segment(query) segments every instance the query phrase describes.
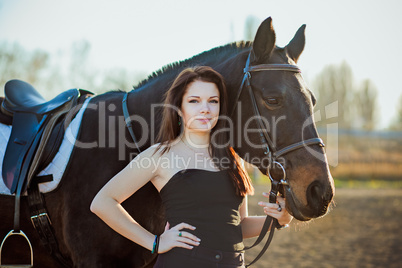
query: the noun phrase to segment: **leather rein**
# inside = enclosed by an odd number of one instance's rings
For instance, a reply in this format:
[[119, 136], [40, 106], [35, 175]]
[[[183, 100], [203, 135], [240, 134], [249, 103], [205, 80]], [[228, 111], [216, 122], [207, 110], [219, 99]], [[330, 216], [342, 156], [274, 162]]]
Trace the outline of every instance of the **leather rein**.
[[[313, 138], [295, 143], [278, 150], [269, 135], [262, 119], [250, 81], [252, 72], [267, 71], [286, 71], [298, 73], [302, 73], [301, 72], [298, 66], [289, 64], [263, 64], [250, 66], [250, 62], [251, 52], [248, 56], [245, 67], [243, 71], [243, 79], [236, 96], [235, 103], [230, 116], [232, 117], [236, 109], [238, 101], [245, 86], [247, 88], [251, 99], [254, 113], [256, 116], [258, 125], [258, 129], [261, 142], [264, 146], [264, 153], [269, 159], [269, 165], [267, 170], [267, 174], [271, 182], [271, 188], [269, 198], [269, 203], [276, 203], [277, 197], [281, 186], [289, 192], [290, 188], [287, 178], [285, 169], [283, 165], [277, 161], [278, 158], [293, 151], [313, 145], [325, 146], [321, 138]], [[251, 249], [260, 243], [264, 238], [269, 230], [271, 230], [269, 236], [262, 250], [252, 262], [245, 267], [248, 267], [258, 261], [268, 248], [272, 240], [274, 232], [276, 228], [280, 229], [282, 227], [275, 218], [267, 215], [261, 232], [254, 244], [244, 249], [246, 250]], [[128, 129], [138, 151], [141, 152], [136, 140], [132, 127], [127, 105], [127, 101], [129, 92], [127, 92], [124, 97], [122, 103], [125, 120]], [[274, 165], [278, 165], [284, 175], [278, 179], [273, 177], [270, 172]]]

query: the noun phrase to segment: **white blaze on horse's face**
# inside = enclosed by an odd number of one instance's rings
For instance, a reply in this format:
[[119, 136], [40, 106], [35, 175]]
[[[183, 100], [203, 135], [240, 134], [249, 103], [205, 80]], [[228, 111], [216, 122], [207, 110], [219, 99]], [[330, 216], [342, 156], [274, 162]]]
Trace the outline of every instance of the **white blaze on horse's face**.
[[197, 80], [188, 85], [185, 93], [183, 96], [180, 111], [184, 126], [186, 131], [190, 130], [192, 132], [205, 131], [209, 131], [216, 125], [220, 110], [220, 95], [216, 84], [209, 82], [205, 82]]

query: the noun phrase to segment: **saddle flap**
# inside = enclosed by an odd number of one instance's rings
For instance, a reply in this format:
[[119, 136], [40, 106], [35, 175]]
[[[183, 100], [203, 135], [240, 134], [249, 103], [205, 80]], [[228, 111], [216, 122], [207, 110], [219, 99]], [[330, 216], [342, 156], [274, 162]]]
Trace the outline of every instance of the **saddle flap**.
[[27, 153], [31, 146], [34, 139], [40, 128], [41, 124], [40, 119], [35, 114], [23, 113], [15, 113], [13, 119], [13, 126], [8, 144], [6, 150], [3, 162], [3, 167], [2, 174], [5, 185], [10, 189], [11, 193], [13, 193], [18, 182], [19, 176], [23, 162], [27, 160], [25, 158]]
[[[4, 183], [13, 195], [18, 187], [18, 191], [24, 191], [30, 183], [31, 178], [35, 176], [38, 169], [49, 163], [55, 154], [62, 141], [64, 132], [64, 120], [65, 116], [77, 102], [80, 91], [78, 89], [73, 89], [64, 92], [51, 101], [32, 107], [19, 107], [18, 110], [28, 110], [26, 111], [14, 111], [11, 134], [4, 155], [2, 170], [2, 175]], [[89, 94], [85, 91], [81, 91], [84, 94]]]

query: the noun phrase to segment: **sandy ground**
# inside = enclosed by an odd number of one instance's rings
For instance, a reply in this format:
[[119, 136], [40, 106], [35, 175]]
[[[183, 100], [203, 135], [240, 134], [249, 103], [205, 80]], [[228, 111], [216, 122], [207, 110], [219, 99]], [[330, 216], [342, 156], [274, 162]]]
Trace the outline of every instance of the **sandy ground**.
[[[350, 267], [377, 267], [402, 268], [402, 189], [351, 189], [342, 188], [337, 190], [335, 199], [336, 205], [326, 216], [308, 223], [302, 223], [294, 220], [289, 228], [276, 232], [270, 247], [263, 257], [252, 267], [259, 268], [279, 267], [284, 268], [315, 267], [322, 268], [337, 267], [341, 268]], [[249, 209], [250, 215], [262, 215], [261, 207], [257, 205], [257, 201], [265, 199], [260, 195], [264, 191], [268, 191], [268, 186], [256, 186], [256, 194], [249, 199]], [[262, 245], [246, 253], [246, 262], [248, 263], [259, 253]], [[246, 240], [246, 245], [251, 245], [255, 239]]]
[[[293, 221], [290, 227], [276, 232], [270, 247], [263, 257], [255, 264], [252, 268], [282, 267], [372, 267], [402, 267], [402, 189], [337, 189], [335, 198], [336, 206], [324, 217], [308, 223]], [[266, 190], [267, 186], [257, 186], [255, 195], [249, 199], [249, 205], [250, 215], [261, 214], [261, 208], [256, 205], [257, 201], [262, 199], [259, 194]], [[246, 253], [246, 262], [250, 262], [259, 251], [259, 248]], [[251, 244], [254, 240], [248, 240], [246, 244]]]

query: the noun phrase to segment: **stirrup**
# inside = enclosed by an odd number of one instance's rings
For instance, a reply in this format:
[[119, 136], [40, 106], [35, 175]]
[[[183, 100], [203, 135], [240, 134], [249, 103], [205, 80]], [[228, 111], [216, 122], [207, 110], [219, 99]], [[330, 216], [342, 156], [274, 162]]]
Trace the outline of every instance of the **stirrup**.
[[[0, 249], [0, 268], [29, 268], [33, 267], [33, 250], [30, 241], [24, 232], [20, 230], [19, 232], [14, 232], [14, 230], [11, 230], [4, 238], [1, 244]], [[30, 248], [30, 252], [31, 260], [30, 264], [2, 264], [1, 259], [3, 246], [8, 237], [12, 236], [14, 235], [19, 235], [24, 237], [28, 243], [28, 244]]]

